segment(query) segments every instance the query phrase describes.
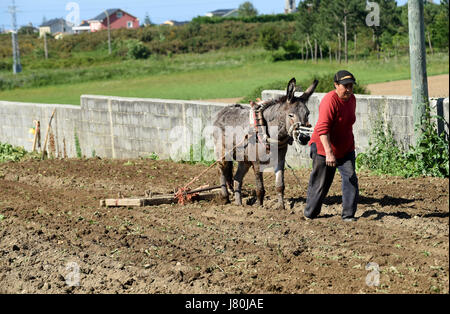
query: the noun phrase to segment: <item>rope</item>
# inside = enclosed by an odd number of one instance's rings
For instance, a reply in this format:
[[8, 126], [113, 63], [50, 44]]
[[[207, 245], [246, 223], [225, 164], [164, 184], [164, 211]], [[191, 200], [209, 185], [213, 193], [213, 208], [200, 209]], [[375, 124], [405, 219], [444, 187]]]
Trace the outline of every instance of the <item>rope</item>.
[[286, 160], [285, 159], [285, 163], [292, 172], [294, 176], [297, 180], [300, 186], [301, 186], [301, 182], [300, 180], [296, 175], [293, 168], [288, 164]]
[[[226, 153], [225, 152], [221, 158], [217, 160], [206, 169], [203, 171], [184, 186], [178, 189], [178, 191], [176, 192], [174, 197], [178, 199], [178, 203], [184, 205], [185, 201], [189, 201], [190, 199], [196, 195], [197, 194], [188, 194], [187, 192], [189, 191], [188, 187], [196, 181], [209, 170], [220, 161], [228, 154]], [[231, 149], [227, 152], [229, 153], [232, 152], [235, 148], [242, 144], [248, 137], [248, 134], [246, 134], [243, 139], [242, 141], [237, 144]]]

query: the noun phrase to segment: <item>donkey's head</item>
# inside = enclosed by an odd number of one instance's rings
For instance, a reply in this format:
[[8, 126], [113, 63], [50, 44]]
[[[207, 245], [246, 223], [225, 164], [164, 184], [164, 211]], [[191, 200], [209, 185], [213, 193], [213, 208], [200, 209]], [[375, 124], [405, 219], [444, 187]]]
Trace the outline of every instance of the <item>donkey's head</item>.
[[[286, 100], [286, 130], [288, 130], [288, 134], [292, 137], [293, 131], [297, 130], [301, 127], [305, 127], [309, 128], [311, 125], [308, 120], [309, 114], [310, 113], [306, 105], [309, 98], [313, 93], [318, 83], [318, 80], [314, 80], [314, 81], [303, 94], [299, 97], [295, 97], [296, 81], [293, 77], [289, 82], [287, 87]], [[302, 140], [302, 144], [305, 144]]]

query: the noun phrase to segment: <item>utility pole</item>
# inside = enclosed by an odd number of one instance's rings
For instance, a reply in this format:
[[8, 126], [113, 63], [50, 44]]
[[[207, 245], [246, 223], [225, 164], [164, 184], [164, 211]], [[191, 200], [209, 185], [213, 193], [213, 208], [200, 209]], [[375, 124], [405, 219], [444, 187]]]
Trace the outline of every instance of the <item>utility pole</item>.
[[11, 0], [13, 5], [9, 7], [9, 12], [11, 13], [12, 17], [12, 25], [13, 29], [11, 34], [12, 36], [12, 40], [13, 62], [13, 73], [16, 74], [21, 72], [22, 71], [22, 67], [20, 63], [20, 59], [19, 46], [17, 36], [17, 31], [16, 12], [15, 0]]
[[104, 12], [105, 12], [107, 18], [108, 34], [108, 46], [109, 54], [110, 56], [112, 52], [111, 51], [111, 41], [110, 24], [110, 18], [108, 13], [106, 9]]
[[47, 40], [47, 35], [46, 37], [47, 32], [44, 32], [44, 55], [46, 60], [48, 59], [48, 55]]
[[410, 60], [411, 76], [412, 98], [414, 117], [414, 123], [415, 127], [420, 126], [415, 130], [416, 141], [420, 138], [422, 121], [425, 115], [425, 106], [428, 106], [428, 90], [426, 64], [426, 49], [424, 27], [424, 15], [423, 0], [408, 0], [408, 14], [409, 36]]

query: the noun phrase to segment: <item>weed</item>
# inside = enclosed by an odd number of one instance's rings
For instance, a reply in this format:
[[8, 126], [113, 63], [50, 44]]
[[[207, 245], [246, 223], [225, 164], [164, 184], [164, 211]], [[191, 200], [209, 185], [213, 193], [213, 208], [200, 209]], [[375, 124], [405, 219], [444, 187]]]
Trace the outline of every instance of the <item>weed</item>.
[[382, 119], [377, 119], [373, 130], [372, 137], [369, 142], [369, 146], [366, 152], [358, 154], [356, 161], [357, 170], [365, 168], [378, 174], [384, 174], [407, 177], [418, 176], [449, 177], [449, 148], [445, 133], [438, 134], [437, 131], [436, 119], [443, 119], [440, 117], [431, 117], [429, 106], [425, 106], [424, 114], [422, 119], [421, 126], [417, 125], [415, 130], [420, 130], [420, 135], [415, 145], [406, 149], [394, 139], [394, 135], [390, 124], [385, 124]]
[[145, 157], [151, 160], [158, 160], [160, 159], [157, 153], [153, 152], [149, 155], [150, 156]]
[[74, 134], [75, 148], [77, 156], [77, 157], [81, 159], [82, 157], [82, 153], [80, 144], [78, 135], [77, 134], [75, 129]]

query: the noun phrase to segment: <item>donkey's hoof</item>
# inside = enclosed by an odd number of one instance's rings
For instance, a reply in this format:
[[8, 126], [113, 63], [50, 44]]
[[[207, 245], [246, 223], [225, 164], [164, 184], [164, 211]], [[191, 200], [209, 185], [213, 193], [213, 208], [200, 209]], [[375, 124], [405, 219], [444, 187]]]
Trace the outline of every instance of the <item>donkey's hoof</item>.
[[228, 197], [220, 196], [221, 197], [217, 197], [216, 200], [219, 205], [224, 205], [229, 204], [231, 203], [229, 198]]
[[276, 207], [277, 210], [285, 210], [285, 208], [284, 203], [280, 203], [282, 204], [278, 204]]

